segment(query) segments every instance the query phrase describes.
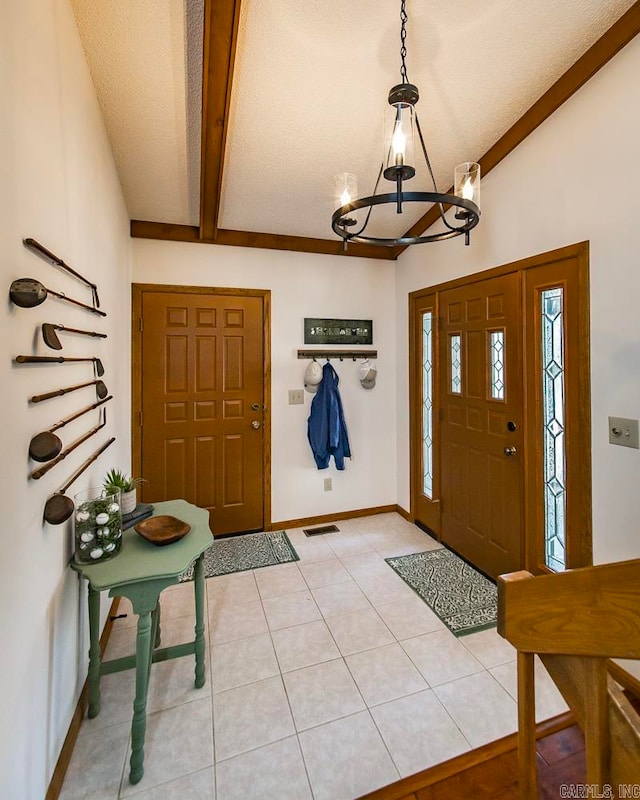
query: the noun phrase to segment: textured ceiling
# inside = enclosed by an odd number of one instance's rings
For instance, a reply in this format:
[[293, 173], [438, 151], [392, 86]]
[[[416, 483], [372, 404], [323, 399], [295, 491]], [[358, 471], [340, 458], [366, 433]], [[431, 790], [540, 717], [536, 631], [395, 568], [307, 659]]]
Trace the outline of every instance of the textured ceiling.
[[[361, 194], [371, 194], [383, 152], [382, 122], [388, 88], [399, 81], [399, 3], [367, 0], [296, 2], [289, 0], [243, 0], [234, 74], [223, 174], [219, 226], [231, 229], [332, 239], [330, 216], [337, 204], [333, 194], [333, 175], [345, 171], [357, 173]], [[458, 0], [408, 0], [408, 76], [420, 89], [418, 112], [441, 192], [450, 188], [455, 163], [477, 159], [633, 4], [633, 0]], [[136, 219], [196, 225], [198, 221], [202, 25], [202, 0], [73, 0], [79, 27], [113, 147], [130, 215]], [[412, 216], [381, 215], [373, 232], [382, 235], [403, 232], [412, 224]], [[420, 173], [412, 182], [416, 188], [430, 188]]]

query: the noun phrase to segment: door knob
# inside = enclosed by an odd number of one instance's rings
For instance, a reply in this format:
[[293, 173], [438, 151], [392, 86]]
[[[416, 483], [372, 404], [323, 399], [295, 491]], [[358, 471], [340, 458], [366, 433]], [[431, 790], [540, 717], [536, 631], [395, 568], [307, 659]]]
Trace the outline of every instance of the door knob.
[[512, 456], [516, 454], [517, 452], [517, 448], [513, 446], [509, 446], [504, 448], [504, 454], [507, 456]]
[[257, 430], [258, 429], [261, 427], [261, 423], [257, 420], [255, 420], [251, 422], [251, 426], [255, 429]]

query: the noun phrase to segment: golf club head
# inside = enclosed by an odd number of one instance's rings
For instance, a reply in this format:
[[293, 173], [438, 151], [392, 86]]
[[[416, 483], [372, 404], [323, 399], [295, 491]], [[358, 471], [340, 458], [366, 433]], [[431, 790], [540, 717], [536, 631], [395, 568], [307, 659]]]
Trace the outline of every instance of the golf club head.
[[95, 381], [96, 389], [96, 393], [99, 399], [103, 399], [108, 395], [108, 390], [104, 382], [100, 380]]
[[49, 461], [59, 455], [62, 449], [62, 442], [59, 437], [50, 431], [46, 431], [37, 434], [31, 439], [29, 447], [29, 455], [31, 459], [40, 463]]
[[55, 350], [62, 350], [62, 344], [56, 332], [56, 326], [50, 323], [43, 323], [41, 328], [43, 340], [48, 347]]
[[13, 303], [19, 307], [30, 308], [37, 306], [44, 302], [47, 296], [47, 289], [39, 282], [30, 278], [20, 278], [15, 280], [11, 283], [9, 295]]
[[97, 377], [102, 377], [105, 372], [102, 362], [99, 358], [93, 358], [95, 370]]
[[56, 525], [61, 524], [67, 520], [72, 516], [75, 507], [72, 499], [62, 493], [58, 492], [47, 499], [44, 510], [44, 520], [50, 524]]

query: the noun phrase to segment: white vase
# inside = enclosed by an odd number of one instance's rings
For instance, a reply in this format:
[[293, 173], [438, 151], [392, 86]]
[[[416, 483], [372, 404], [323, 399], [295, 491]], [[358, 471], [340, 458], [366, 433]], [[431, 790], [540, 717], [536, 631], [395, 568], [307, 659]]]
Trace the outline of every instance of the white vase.
[[121, 513], [124, 515], [128, 514], [134, 511], [137, 504], [136, 490], [135, 488], [127, 492], [121, 492], [120, 497]]

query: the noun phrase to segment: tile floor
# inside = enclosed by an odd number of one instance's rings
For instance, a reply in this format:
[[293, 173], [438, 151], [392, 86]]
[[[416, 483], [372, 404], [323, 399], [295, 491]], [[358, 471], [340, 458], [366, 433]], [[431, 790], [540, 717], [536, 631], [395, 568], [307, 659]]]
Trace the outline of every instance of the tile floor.
[[[146, 800], [348, 800], [516, 730], [516, 653], [493, 629], [457, 639], [383, 560], [387, 557], [438, 548], [439, 544], [395, 513], [338, 522], [340, 533], [308, 538], [299, 529], [288, 532], [301, 561], [207, 580], [208, 638], [207, 682], [201, 690], [193, 689], [193, 656], [153, 665], [149, 694], [144, 777], [135, 787], [128, 783], [130, 725], [134, 683], [132, 670], [102, 678], [102, 711], [96, 719], [84, 721], [59, 800], [114, 800], [127, 797]], [[167, 645], [193, 638], [193, 594], [192, 583], [167, 589], [162, 596], [162, 644]], [[559, 714], [567, 707], [541, 665], [537, 667], [537, 715], [540, 720]], [[136, 617], [130, 614], [114, 624], [106, 659], [134, 652]]]

